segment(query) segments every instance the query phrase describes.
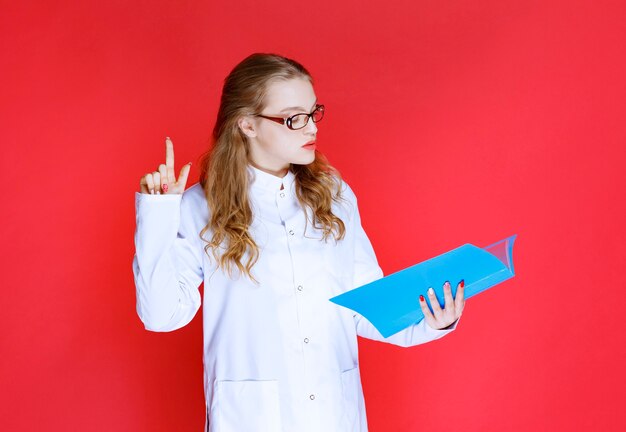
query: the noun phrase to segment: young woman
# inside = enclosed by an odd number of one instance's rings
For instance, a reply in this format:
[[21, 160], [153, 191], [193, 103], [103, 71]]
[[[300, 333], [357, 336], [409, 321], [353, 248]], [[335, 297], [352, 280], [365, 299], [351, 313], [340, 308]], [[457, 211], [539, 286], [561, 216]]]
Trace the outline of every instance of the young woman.
[[173, 142], [166, 138], [166, 163], [142, 178], [136, 197], [136, 252], [133, 262], [138, 314], [148, 331], [172, 331], [189, 323], [202, 304], [198, 286], [204, 281], [203, 302], [204, 358], [204, 383], [207, 413], [206, 430], [211, 432], [282, 431], [368, 431], [358, 363], [357, 335], [406, 347], [438, 339], [454, 330], [464, 306], [462, 280], [453, 299], [449, 282], [444, 285], [445, 306], [442, 310], [433, 292], [430, 296], [431, 311], [424, 297], [419, 300], [426, 319], [386, 339], [362, 316], [330, 302], [329, 298], [382, 277], [371, 243], [362, 228], [355, 194], [316, 148], [317, 127], [326, 110], [315, 95], [311, 75], [300, 63], [274, 54], [253, 54], [239, 63], [225, 79], [211, 150], [202, 158], [200, 182], [185, 190], [191, 163], [184, 166], [175, 178]]

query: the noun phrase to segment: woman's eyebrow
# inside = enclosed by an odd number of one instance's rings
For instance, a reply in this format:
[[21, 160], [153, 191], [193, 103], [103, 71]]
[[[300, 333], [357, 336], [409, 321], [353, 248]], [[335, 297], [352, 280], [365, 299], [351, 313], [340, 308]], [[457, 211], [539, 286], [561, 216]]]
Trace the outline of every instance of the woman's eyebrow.
[[[305, 109], [305, 108], [298, 106], [294, 107], [291, 107], [285, 108], [279, 112], [281, 112], [281, 113], [286, 111], [295, 110], [300, 110], [304, 111]], [[317, 104], [317, 98], [312, 108], [310, 109], [313, 110]]]

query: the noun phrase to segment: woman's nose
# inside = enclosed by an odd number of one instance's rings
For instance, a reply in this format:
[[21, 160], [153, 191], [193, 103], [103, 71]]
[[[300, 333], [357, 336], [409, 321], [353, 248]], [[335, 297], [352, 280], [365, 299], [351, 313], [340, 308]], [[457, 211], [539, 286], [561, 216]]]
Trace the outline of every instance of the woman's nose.
[[315, 123], [312, 119], [313, 118], [309, 118], [307, 125], [305, 127], [305, 131], [308, 133], [316, 133], [317, 131], [317, 127]]

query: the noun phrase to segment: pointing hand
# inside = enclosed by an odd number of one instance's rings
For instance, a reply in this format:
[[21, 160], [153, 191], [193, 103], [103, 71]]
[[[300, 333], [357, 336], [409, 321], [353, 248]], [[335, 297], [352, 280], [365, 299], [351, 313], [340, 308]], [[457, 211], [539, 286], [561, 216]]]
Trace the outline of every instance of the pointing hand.
[[174, 150], [172, 142], [168, 136], [165, 141], [166, 149], [166, 163], [159, 165], [158, 170], [144, 175], [140, 181], [140, 192], [147, 194], [183, 194], [191, 166], [191, 162], [183, 166], [177, 180], [175, 176], [174, 165]]

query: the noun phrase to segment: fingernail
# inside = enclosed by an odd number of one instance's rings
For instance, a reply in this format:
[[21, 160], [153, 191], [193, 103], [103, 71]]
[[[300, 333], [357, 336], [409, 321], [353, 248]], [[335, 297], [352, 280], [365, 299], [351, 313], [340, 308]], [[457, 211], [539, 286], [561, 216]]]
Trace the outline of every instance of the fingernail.
[[428, 289], [428, 293], [432, 295], [434, 294], [434, 290], [432, 287]]
[[150, 192], [150, 194], [154, 194], [154, 190], [151, 189]]
[[423, 295], [420, 294], [420, 301], [424, 301], [425, 300]]
[[449, 281], [446, 281], [444, 285], [449, 288], [451, 286]]
[[462, 287], [464, 287], [464, 280], [461, 280], [460, 285]]
[[167, 193], [168, 189], [168, 185], [167, 184], [163, 184], [163, 186], [162, 187], [164, 192]]
[[170, 140], [170, 139], [169, 135], [167, 138], [166, 136], [166, 140]]

